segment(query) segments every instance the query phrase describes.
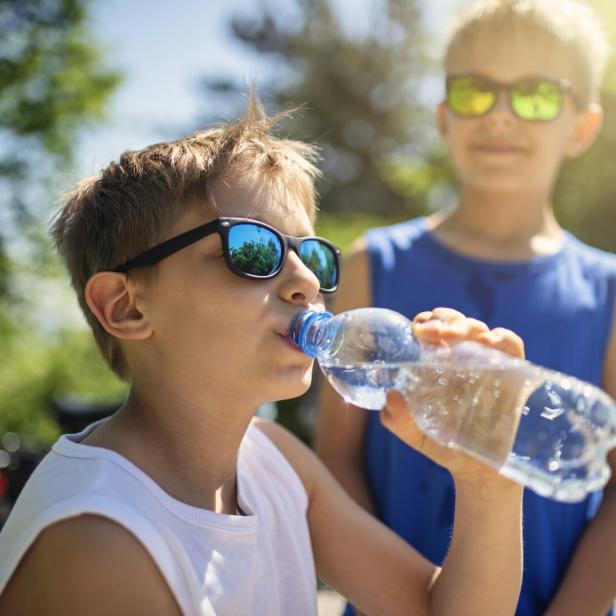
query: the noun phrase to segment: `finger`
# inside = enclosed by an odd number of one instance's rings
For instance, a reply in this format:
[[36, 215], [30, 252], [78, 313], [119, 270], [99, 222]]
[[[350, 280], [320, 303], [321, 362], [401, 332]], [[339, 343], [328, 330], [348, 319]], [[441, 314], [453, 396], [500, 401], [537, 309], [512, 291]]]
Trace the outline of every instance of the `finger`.
[[433, 321], [440, 321], [444, 323], [450, 322], [465, 318], [465, 315], [458, 311], [450, 308], [438, 307], [430, 311], [424, 311], [417, 314], [413, 320], [413, 324], [421, 323], [421, 324]]
[[443, 342], [450, 343], [468, 339], [475, 340], [481, 333], [489, 331], [488, 326], [484, 323], [476, 319], [463, 317], [457, 317], [449, 321], [431, 320], [414, 324], [414, 333], [423, 341], [435, 344], [439, 344]]
[[469, 335], [473, 338], [475, 338], [481, 334], [481, 333], [489, 331], [489, 328], [486, 323], [477, 319], [471, 318], [470, 317], [466, 319], [469, 329]]
[[416, 449], [422, 451], [425, 447], [426, 436], [419, 428], [407, 403], [403, 395], [399, 391], [391, 390], [387, 392], [386, 405], [381, 412], [381, 421], [383, 425], [397, 436]]
[[509, 329], [499, 327], [486, 332], [481, 333], [477, 338], [478, 341], [485, 345], [511, 355], [515, 357], [524, 358], [525, 355], [523, 339]]
[[433, 318], [432, 313], [432, 311], [424, 311], [419, 313], [418, 313], [413, 320], [413, 324], [424, 323], [428, 321], [429, 321]]
[[436, 307], [432, 311], [433, 318], [437, 319], [446, 323], [466, 318], [464, 314], [454, 309], [450, 308], [440, 307]]
[[405, 398], [402, 393], [396, 390], [389, 390], [386, 395], [386, 404], [382, 411], [383, 419], [383, 423], [387, 425], [393, 425], [403, 420], [404, 416], [408, 409]]
[[442, 328], [441, 334], [447, 342], [454, 342], [458, 340], [463, 340], [476, 339], [481, 333], [489, 331], [488, 325], [476, 319], [464, 317], [456, 320], [450, 321], [444, 324]]
[[445, 325], [441, 320], [431, 319], [422, 323], [413, 323], [413, 331], [416, 337], [424, 342], [437, 345], [442, 343], [443, 339], [443, 332]]

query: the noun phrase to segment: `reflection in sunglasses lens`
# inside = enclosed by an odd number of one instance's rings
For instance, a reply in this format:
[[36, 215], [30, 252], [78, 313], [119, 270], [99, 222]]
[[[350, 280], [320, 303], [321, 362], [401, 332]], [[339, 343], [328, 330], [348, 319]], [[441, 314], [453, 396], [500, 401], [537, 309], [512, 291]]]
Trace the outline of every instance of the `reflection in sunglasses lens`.
[[282, 255], [282, 248], [279, 238], [267, 229], [251, 224], [239, 224], [233, 226], [229, 231], [228, 241], [229, 249], [229, 257], [234, 266], [243, 272], [251, 275], [264, 276], [270, 275], [279, 267]]
[[516, 114], [523, 119], [540, 120], [550, 120], [555, 118], [560, 112], [562, 101], [562, 96], [560, 91], [555, 84], [548, 82], [539, 82], [527, 87], [521, 86], [512, 92], [512, 105]]
[[484, 114], [493, 106], [496, 96], [495, 92], [478, 82], [472, 78], [460, 78], [452, 81], [448, 94], [449, 103], [456, 113], [466, 116], [479, 116]]
[[316, 276], [320, 283], [321, 288], [327, 290], [335, 288], [337, 284], [337, 279], [338, 275], [335, 256], [332, 251], [328, 246], [317, 240], [307, 240], [301, 243], [300, 251], [300, 255], [303, 262]]

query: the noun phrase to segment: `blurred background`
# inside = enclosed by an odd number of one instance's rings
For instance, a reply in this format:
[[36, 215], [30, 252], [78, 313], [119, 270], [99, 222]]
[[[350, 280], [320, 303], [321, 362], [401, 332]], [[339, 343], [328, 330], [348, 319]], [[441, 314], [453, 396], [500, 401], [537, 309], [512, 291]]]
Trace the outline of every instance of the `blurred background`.
[[[451, 203], [454, 177], [434, 127], [433, 108], [443, 95], [443, 76], [438, 66], [448, 18], [462, 0], [132, 0], [0, 0], [0, 435], [8, 431], [29, 435], [45, 446], [60, 434], [51, 404], [112, 405], [121, 402], [125, 390], [99, 358], [64, 273], [46, 238], [49, 221], [62, 202], [62, 196], [81, 176], [94, 174], [123, 151], [183, 135], [222, 119], [232, 119], [244, 110], [244, 94], [253, 83], [269, 111], [304, 104], [283, 129], [287, 135], [317, 143], [323, 153], [319, 232], [345, 248], [366, 228], [425, 214]], [[602, 137], [584, 157], [566, 166], [557, 191], [556, 209], [560, 222], [585, 242], [616, 252], [616, 174], [613, 170], [616, 141], [616, 66], [613, 59], [608, 68], [603, 95], [606, 121]], [[311, 395], [263, 410], [309, 441], [314, 413]], [[616, 8], [611, 0], [592, 0], [612, 41], [616, 46]]]

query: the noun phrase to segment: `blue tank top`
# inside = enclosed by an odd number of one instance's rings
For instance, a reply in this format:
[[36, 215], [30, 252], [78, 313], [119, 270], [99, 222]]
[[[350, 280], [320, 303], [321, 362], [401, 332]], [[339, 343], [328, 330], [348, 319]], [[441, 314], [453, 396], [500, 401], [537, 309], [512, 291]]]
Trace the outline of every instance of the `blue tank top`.
[[[613, 319], [616, 284], [616, 256], [587, 246], [568, 233], [560, 251], [553, 255], [534, 258], [525, 262], [491, 262], [464, 256], [441, 244], [427, 229], [426, 219], [422, 218], [388, 227], [371, 230], [366, 235], [371, 267], [372, 305], [393, 309], [411, 318], [418, 312], [441, 306], [451, 307], [485, 322], [491, 327], [501, 326], [511, 329], [524, 339], [527, 358], [532, 362], [570, 374], [595, 384], [601, 384], [603, 363]], [[366, 438], [365, 459], [367, 475], [380, 518], [432, 562], [442, 564], [450, 539], [454, 509], [454, 490], [450, 474], [401, 442], [380, 425], [378, 413], [370, 413]], [[581, 535], [600, 504], [601, 494], [595, 493], [579, 504], [562, 504], [540, 497], [527, 489], [524, 498], [524, 578], [517, 616], [540, 616], [556, 592]]]

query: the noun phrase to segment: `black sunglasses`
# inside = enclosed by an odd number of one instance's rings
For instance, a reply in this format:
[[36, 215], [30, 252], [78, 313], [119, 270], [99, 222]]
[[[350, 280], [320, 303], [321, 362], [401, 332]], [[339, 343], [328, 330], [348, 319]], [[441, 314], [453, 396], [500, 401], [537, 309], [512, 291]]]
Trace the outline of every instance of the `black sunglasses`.
[[336, 291], [339, 281], [339, 263], [340, 249], [326, 239], [311, 236], [298, 238], [286, 235], [263, 222], [242, 218], [221, 217], [169, 239], [151, 248], [118, 266], [112, 271], [124, 273], [133, 268], [152, 265], [207, 236], [216, 233], [220, 234], [225, 260], [228, 267], [235, 274], [241, 277], [253, 279], [271, 279], [280, 272], [285, 262], [289, 248], [295, 251], [301, 260], [315, 275], [319, 281], [321, 293], [332, 293]]
[[448, 76], [446, 82], [446, 100], [450, 109], [459, 116], [470, 118], [480, 117], [490, 112], [496, 104], [499, 92], [506, 91], [510, 110], [518, 117], [524, 120], [534, 122], [544, 122], [553, 120], [561, 113], [565, 95], [570, 95], [576, 107], [581, 108], [581, 102], [572, 90], [570, 82], [563, 79], [557, 80], [541, 77], [531, 77], [510, 83], [496, 82], [480, 75], [463, 74]]

